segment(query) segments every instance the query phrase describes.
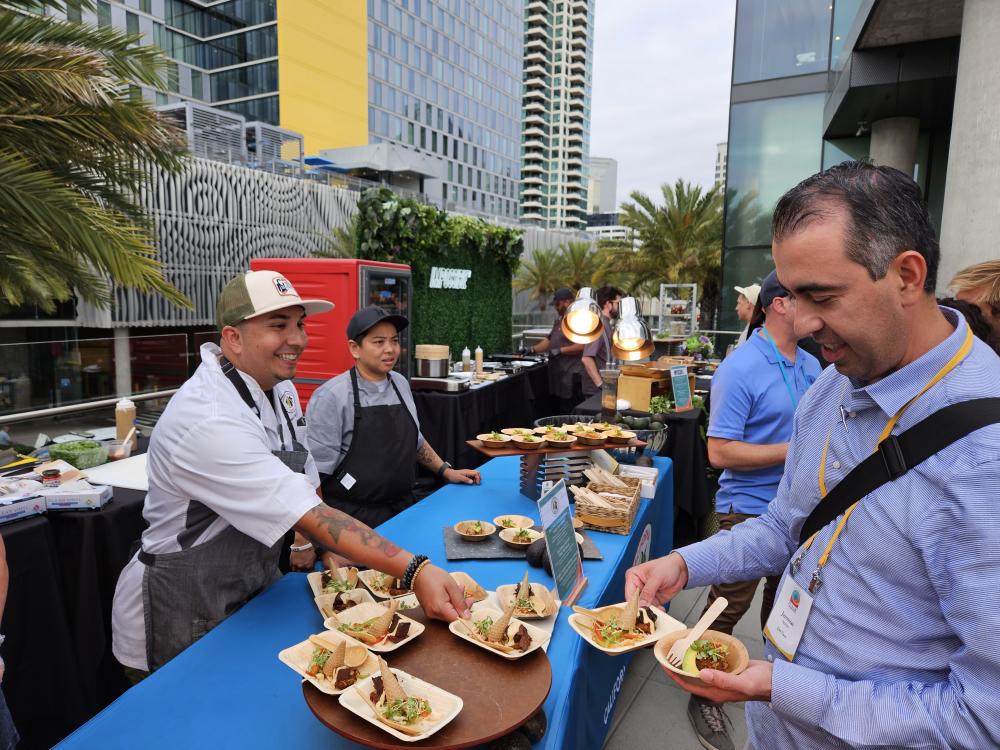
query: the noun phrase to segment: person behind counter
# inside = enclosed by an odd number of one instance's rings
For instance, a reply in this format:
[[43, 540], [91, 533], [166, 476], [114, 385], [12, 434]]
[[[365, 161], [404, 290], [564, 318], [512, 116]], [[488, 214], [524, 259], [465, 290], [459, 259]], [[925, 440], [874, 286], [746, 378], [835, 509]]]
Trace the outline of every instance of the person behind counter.
[[334, 306], [326, 300], [302, 300], [289, 281], [274, 271], [255, 271], [235, 278], [222, 290], [216, 307], [221, 343], [201, 346], [202, 361], [194, 375], [174, 394], [152, 433], [147, 458], [148, 490], [142, 513], [149, 525], [142, 535], [140, 549], [123, 569], [115, 591], [112, 616], [113, 652], [132, 682], [159, 668], [280, 577], [278, 559], [286, 532], [291, 528], [310, 541], [410, 583], [427, 613], [450, 621], [467, 611], [461, 588], [422, 555], [412, 555], [350, 516], [324, 504], [318, 496], [319, 475], [307, 448], [306, 423], [291, 379], [308, 340], [303, 323], [306, 315], [327, 312]]
[[356, 312], [347, 326], [348, 347], [355, 362], [354, 367], [320, 386], [310, 398], [307, 414], [311, 430], [310, 443], [322, 481], [322, 496], [326, 503], [373, 527], [386, 521], [414, 503], [413, 490], [418, 462], [446, 482], [471, 484], [480, 482], [480, 474], [477, 470], [456, 469], [441, 459], [421, 434], [412, 394], [406, 378], [393, 370], [400, 355], [399, 333], [410, 324], [405, 317], [390, 314], [380, 307], [370, 306]]
[[571, 342], [562, 331], [562, 320], [567, 310], [575, 299], [575, 295], [571, 289], [563, 287], [554, 292], [552, 303], [557, 316], [549, 335], [533, 347], [534, 353], [548, 353], [548, 377], [550, 393], [560, 401], [561, 413], [569, 414], [575, 405], [582, 401], [582, 388], [583, 368], [581, 360], [584, 345]]
[[606, 367], [611, 355], [609, 347], [613, 331], [612, 322], [619, 317], [619, 306], [622, 295], [621, 290], [616, 287], [605, 285], [596, 290], [595, 300], [601, 311], [601, 319], [605, 334], [585, 346], [581, 358], [585, 373], [583, 380], [583, 391], [585, 395], [589, 396], [601, 390], [603, 382], [600, 370]]

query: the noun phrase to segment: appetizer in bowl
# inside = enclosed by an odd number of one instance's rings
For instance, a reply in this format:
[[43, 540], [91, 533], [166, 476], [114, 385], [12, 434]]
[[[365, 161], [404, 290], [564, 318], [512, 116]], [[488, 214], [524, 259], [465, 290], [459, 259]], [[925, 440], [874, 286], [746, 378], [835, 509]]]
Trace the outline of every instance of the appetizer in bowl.
[[494, 432], [487, 433], [476, 435], [477, 439], [481, 441], [485, 447], [492, 448], [503, 448], [507, 447], [511, 440], [511, 436], [500, 433]]
[[500, 538], [509, 546], [515, 549], [525, 550], [536, 540], [542, 538], [543, 534], [532, 529], [520, 528], [508, 528], [500, 531]]
[[636, 433], [616, 428], [614, 428], [603, 433], [605, 437], [609, 442], [622, 444], [626, 444], [636, 437]]
[[692, 683], [700, 683], [699, 673], [701, 669], [710, 668], [737, 674], [745, 670], [749, 663], [749, 654], [743, 643], [729, 634], [707, 629], [701, 639], [694, 641], [685, 653], [681, 670], [675, 667], [666, 659], [671, 647], [678, 640], [685, 637], [690, 633], [690, 629], [683, 629], [669, 634], [656, 644], [654, 655], [664, 668], [683, 677], [685, 681]]
[[546, 440], [539, 436], [528, 434], [530, 435], [518, 435], [512, 436], [512, 441], [513, 445], [522, 450], [534, 450], [546, 445]]
[[577, 440], [576, 436], [560, 430], [557, 430], [546, 435], [545, 438], [547, 444], [553, 447], [564, 448], [571, 447]]
[[375, 603], [367, 603], [358, 605], [326, 619], [323, 624], [330, 630], [334, 630], [361, 642], [371, 650], [378, 652], [389, 652], [416, 637], [426, 629], [423, 624], [399, 614], [397, 600], [393, 599], [386, 605]]
[[446, 725], [457, 716], [463, 707], [463, 699], [399, 670], [391, 669], [380, 656], [378, 660], [379, 672], [355, 686], [353, 690], [342, 693], [339, 699], [341, 705], [346, 709], [404, 742], [415, 742], [427, 738]]
[[631, 600], [624, 604], [607, 606], [593, 610], [575, 607], [569, 621], [574, 630], [592, 645], [606, 653], [613, 654], [625, 653], [652, 644], [669, 633], [683, 629], [683, 624], [672, 618], [657, 607], [639, 607], [639, 594], [637, 590]]
[[500, 529], [505, 529], [512, 528], [516, 529], [521, 528], [532, 528], [535, 523], [530, 517], [521, 515], [507, 514], [509, 515], [498, 516], [493, 519], [493, 523]]
[[332, 695], [339, 694], [360, 680], [374, 673], [378, 667], [377, 658], [363, 646], [335, 631], [326, 632], [310, 636], [307, 640], [279, 652], [279, 659], [323, 692]]
[[513, 616], [523, 619], [538, 619], [550, 617], [558, 612], [558, 603], [543, 584], [528, 582], [528, 572], [526, 571], [522, 580], [519, 584], [498, 586], [496, 592], [499, 603], [506, 608], [513, 602], [514, 606]]
[[496, 527], [492, 524], [484, 521], [476, 520], [467, 520], [456, 523], [453, 530], [463, 539], [467, 541], [482, 541], [486, 539], [496, 531]]
[[482, 607], [473, 611], [470, 620], [458, 619], [449, 624], [449, 628], [454, 634], [476, 645], [496, 653], [508, 659], [518, 659], [543, 646], [551, 638], [549, 633], [534, 626], [523, 622], [513, 617], [515, 602], [511, 602], [504, 612], [487, 607]]
[[601, 433], [593, 431], [579, 431], [574, 434], [578, 442], [585, 445], [603, 445], [606, 441], [604, 433]]
[[517, 436], [529, 436], [534, 434], [534, 428], [506, 428], [501, 430], [502, 434], [514, 437]]

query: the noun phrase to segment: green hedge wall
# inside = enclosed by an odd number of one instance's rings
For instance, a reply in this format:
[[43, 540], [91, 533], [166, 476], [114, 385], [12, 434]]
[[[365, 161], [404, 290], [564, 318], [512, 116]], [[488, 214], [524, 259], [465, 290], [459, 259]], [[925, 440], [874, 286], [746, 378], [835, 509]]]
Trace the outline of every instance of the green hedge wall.
[[[408, 264], [412, 267], [413, 293], [411, 322], [413, 343], [448, 344], [454, 360], [460, 359], [462, 347], [482, 346], [485, 353], [508, 352], [511, 346], [512, 280], [524, 245], [520, 232], [468, 217], [448, 214], [435, 207], [398, 197], [386, 188], [372, 188], [364, 192], [359, 203], [358, 226], [355, 234], [359, 258]], [[428, 288], [431, 268], [436, 267], [470, 269], [472, 273], [465, 290]]]

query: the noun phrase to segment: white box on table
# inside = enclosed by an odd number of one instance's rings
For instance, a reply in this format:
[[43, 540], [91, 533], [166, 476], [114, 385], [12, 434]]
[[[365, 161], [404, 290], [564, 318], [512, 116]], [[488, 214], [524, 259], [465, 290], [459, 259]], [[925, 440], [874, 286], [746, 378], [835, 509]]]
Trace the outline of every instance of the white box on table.
[[113, 492], [112, 487], [105, 485], [97, 485], [85, 490], [79, 489], [65, 490], [58, 488], [39, 491], [45, 498], [47, 509], [51, 511], [83, 509], [100, 509], [111, 500]]
[[47, 509], [45, 497], [37, 495], [23, 495], [11, 497], [0, 497], [0, 524], [7, 523], [45, 513]]
[[656, 483], [658, 479], [659, 470], [654, 467], [643, 467], [630, 464], [619, 464], [618, 475], [638, 478], [641, 480], [640, 491], [641, 498], [652, 499], [655, 495]]

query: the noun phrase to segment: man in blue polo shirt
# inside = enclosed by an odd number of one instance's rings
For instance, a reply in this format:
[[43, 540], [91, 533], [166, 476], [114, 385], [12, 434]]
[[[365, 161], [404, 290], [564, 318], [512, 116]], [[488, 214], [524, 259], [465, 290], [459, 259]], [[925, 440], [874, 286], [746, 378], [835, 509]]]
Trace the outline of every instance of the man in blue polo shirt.
[[[759, 295], [765, 318], [764, 324], [748, 335], [746, 343], [735, 350], [724, 360], [713, 378], [708, 443], [709, 460], [715, 468], [723, 469], [716, 498], [720, 530], [727, 530], [746, 520], [763, 514], [777, 492], [793, 427], [793, 416], [799, 400], [821, 372], [819, 361], [798, 346], [793, 328], [794, 314], [786, 292], [773, 272], [763, 281]], [[721, 706], [691, 695], [688, 712], [702, 745], [718, 750], [732, 750]], [[705, 609], [721, 595], [728, 600], [728, 606], [714, 623], [713, 629], [731, 634], [735, 625], [750, 607], [760, 579], [746, 581], [712, 586]], [[770, 610], [779, 578], [768, 578], [765, 586], [761, 616], [762, 629]]]

